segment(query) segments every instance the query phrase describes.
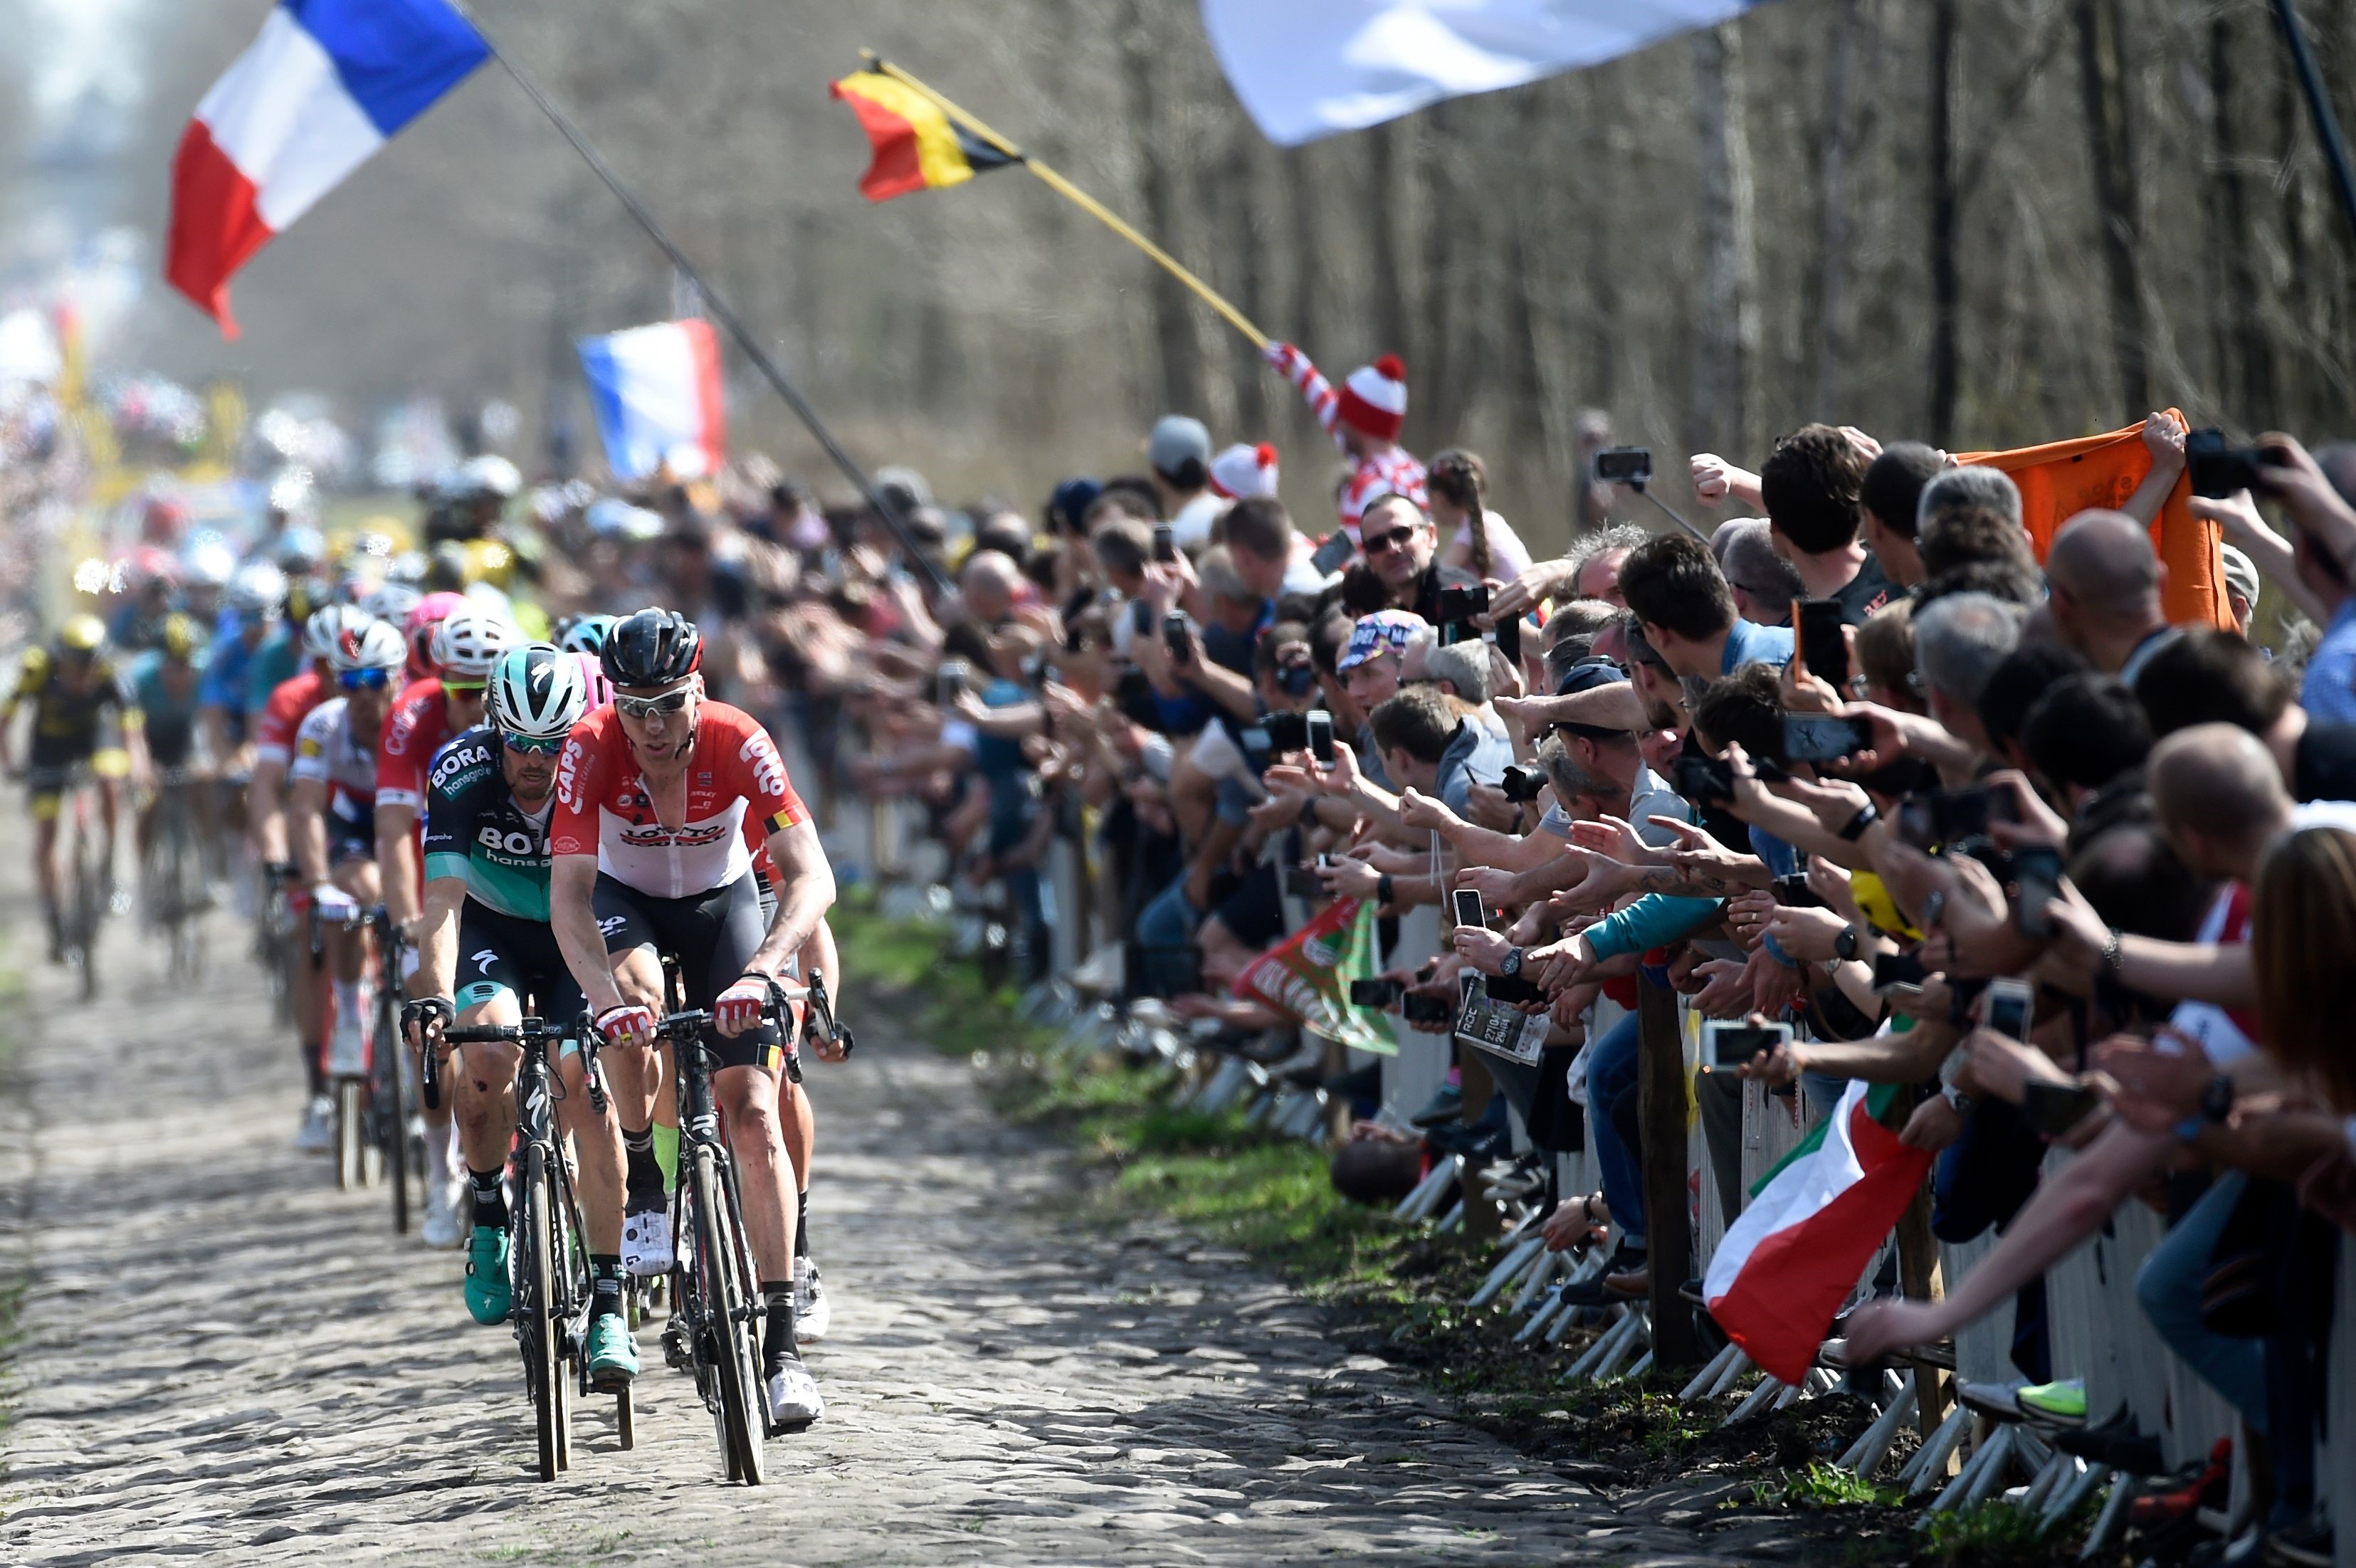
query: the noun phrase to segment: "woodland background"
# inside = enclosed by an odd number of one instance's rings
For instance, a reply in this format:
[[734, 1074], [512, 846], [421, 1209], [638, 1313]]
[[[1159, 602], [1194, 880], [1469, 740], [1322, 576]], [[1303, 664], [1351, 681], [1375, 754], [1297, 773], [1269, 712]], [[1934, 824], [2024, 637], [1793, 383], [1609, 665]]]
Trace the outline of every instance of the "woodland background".
[[[1664, 495], [1683, 500], [1682, 454], [1709, 448], [1753, 462], [1778, 433], [1819, 417], [1962, 449], [2022, 445], [2126, 424], [2156, 405], [2235, 429], [2349, 435], [2352, 248], [2269, 7], [2259, 0], [1772, 0], [1737, 22], [1604, 66], [1287, 152], [1269, 145], [1241, 113], [1182, 0], [478, 0], [486, 28], [558, 96], [757, 328], [863, 460], [915, 462], [951, 501], [991, 490], [1029, 509], [1066, 473], [1135, 468], [1151, 419], [1173, 409], [1205, 417], [1217, 439], [1276, 439], [1297, 515], [1323, 518], [1331, 448], [1240, 337], [1019, 169], [872, 207], [854, 190], [868, 148], [825, 86], [875, 47], [1066, 172], [1334, 375], [1389, 349], [1411, 369], [1410, 447], [1469, 445], [1489, 458], [1497, 504], [1538, 545], [1568, 537], [1583, 424], [1655, 449]], [[523, 406], [528, 469], [552, 414], [585, 433], [572, 339], [669, 314], [676, 301], [669, 267], [496, 68], [479, 73], [252, 264], [236, 285], [239, 343], [158, 290], [120, 356], [193, 381], [235, 373], [254, 392], [317, 390], [351, 417], [416, 391]], [[138, 91], [109, 202], [161, 243], [170, 152], [197, 98], [258, 27], [265, 0], [153, 3], [139, 30]], [[776, 402], [732, 363], [734, 433], [833, 488]], [[2356, 110], [2356, 0], [2305, 0], [2308, 24], [2343, 113]], [[0, 168], [25, 140], [0, 111]]]

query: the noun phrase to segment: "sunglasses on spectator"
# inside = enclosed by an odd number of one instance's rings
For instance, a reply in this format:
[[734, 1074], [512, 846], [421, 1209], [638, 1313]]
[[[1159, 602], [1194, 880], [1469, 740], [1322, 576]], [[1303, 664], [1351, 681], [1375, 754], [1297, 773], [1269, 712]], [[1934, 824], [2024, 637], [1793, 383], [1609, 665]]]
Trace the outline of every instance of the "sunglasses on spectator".
[[670, 715], [680, 713], [688, 703], [690, 693], [683, 688], [658, 697], [638, 698], [616, 694], [615, 701], [616, 710], [621, 715], [640, 720], [658, 714]]
[[1396, 529], [1378, 535], [1371, 536], [1362, 535], [1361, 547], [1363, 553], [1370, 557], [1395, 548], [1403, 548], [1411, 532], [1412, 529]]
[[391, 671], [381, 668], [369, 668], [338, 671], [338, 683], [345, 691], [384, 690], [390, 685]]
[[565, 736], [531, 736], [502, 732], [502, 742], [506, 748], [519, 752], [544, 756], [552, 755], [560, 751], [567, 739]]

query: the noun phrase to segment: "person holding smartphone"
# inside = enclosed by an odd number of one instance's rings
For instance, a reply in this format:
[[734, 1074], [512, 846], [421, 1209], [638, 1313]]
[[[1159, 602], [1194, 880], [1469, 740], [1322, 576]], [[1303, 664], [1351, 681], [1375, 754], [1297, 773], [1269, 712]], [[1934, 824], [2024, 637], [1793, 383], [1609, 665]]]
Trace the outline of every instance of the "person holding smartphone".
[[1815, 423], [1783, 438], [1759, 472], [1760, 489], [1775, 552], [1792, 566], [1804, 588], [1803, 598], [1837, 602], [1842, 621], [1858, 627], [1892, 597], [1893, 586], [1861, 538], [1864, 520], [1861, 494], [1869, 466], [1881, 454], [1879, 445], [1860, 433]]

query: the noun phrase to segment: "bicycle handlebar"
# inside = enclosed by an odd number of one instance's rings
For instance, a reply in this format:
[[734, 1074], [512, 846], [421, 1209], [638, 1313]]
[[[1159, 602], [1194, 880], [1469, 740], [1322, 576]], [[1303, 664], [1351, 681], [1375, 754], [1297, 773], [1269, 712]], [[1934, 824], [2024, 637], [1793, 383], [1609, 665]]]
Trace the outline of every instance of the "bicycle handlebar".
[[495, 1043], [521, 1044], [528, 1042], [548, 1043], [573, 1039], [582, 1054], [584, 1077], [593, 1112], [602, 1117], [605, 1112], [607, 1097], [597, 1053], [603, 1042], [589, 1015], [585, 1012], [566, 1025], [528, 1015], [516, 1025], [446, 1026], [441, 1036], [445, 1044]]

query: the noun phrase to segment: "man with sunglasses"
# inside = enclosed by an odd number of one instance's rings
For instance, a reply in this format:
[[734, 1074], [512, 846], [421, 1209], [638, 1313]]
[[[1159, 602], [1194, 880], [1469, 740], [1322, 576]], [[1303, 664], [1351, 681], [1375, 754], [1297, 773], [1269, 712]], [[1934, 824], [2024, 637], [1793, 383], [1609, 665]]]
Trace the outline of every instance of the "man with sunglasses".
[[[289, 779], [287, 818], [293, 854], [317, 916], [328, 922], [382, 899], [376, 856], [377, 745], [396, 676], [407, 651], [399, 631], [382, 622], [370, 619], [342, 631], [328, 659], [336, 693], [312, 710], [297, 731]], [[321, 932], [335, 1013], [324, 1069], [328, 1076], [358, 1075], [365, 1066], [366, 1008], [359, 988], [367, 945], [366, 929], [327, 923]], [[323, 1094], [314, 1098], [311, 1112], [330, 1116]]]
[[[543, 643], [509, 650], [492, 670], [486, 695], [487, 724], [464, 732], [438, 751], [429, 770], [423, 843], [426, 885], [417, 979], [425, 993], [403, 1010], [412, 1047], [447, 1051], [439, 1036], [445, 1025], [515, 1024], [529, 1003], [535, 1016], [569, 1022], [583, 1011], [584, 1001], [549, 924], [549, 837], [558, 757], [572, 729], [589, 708], [590, 693], [577, 656]], [[505, 1321], [511, 1306], [504, 1174], [516, 1121], [512, 1090], [520, 1054], [513, 1046], [475, 1044], [456, 1053], [446, 1074], [470, 1182], [471, 1230], [463, 1296], [472, 1319], [486, 1326]], [[591, 1111], [578, 1048], [568, 1040], [560, 1055], [558, 1117], [573, 1142], [594, 1282], [586, 1354], [592, 1380], [609, 1390], [636, 1377], [640, 1366], [622, 1310], [624, 1152], [617, 1119]]]
[[[1435, 529], [1420, 504], [1408, 496], [1387, 492], [1368, 501], [1361, 525], [1361, 550], [1369, 569], [1382, 584], [1393, 607], [1409, 612], [1434, 626], [1439, 625], [1442, 569], [1437, 555]], [[1473, 578], [1462, 574], [1458, 579], [1470, 585]]]
[[[507, 623], [467, 602], [444, 613], [429, 636], [428, 654], [436, 672], [430, 684], [422, 680], [408, 686], [386, 716], [377, 753], [375, 841], [387, 911], [415, 940], [423, 887], [421, 850], [414, 832], [426, 798], [428, 767], [444, 742], [483, 722], [485, 684], [497, 660], [519, 639]], [[422, 1239], [432, 1249], [455, 1249], [465, 1238], [466, 1185], [458, 1171], [450, 1168], [449, 1102], [423, 1111], [427, 1134], [427, 1198], [421, 1225]], [[412, 974], [410, 995], [421, 996], [419, 977]]]
[[[811, 938], [835, 897], [835, 881], [814, 827], [766, 732], [744, 712], [702, 697], [700, 636], [693, 623], [669, 610], [647, 609], [616, 624], [601, 648], [601, 666], [616, 689], [615, 700], [576, 725], [557, 765], [557, 806], [551, 830], [551, 914], [557, 939], [611, 1048], [605, 1058], [630, 1165], [625, 1259], [636, 1272], [660, 1272], [672, 1252], [650, 1141], [659, 1072], [650, 1027], [665, 1004], [660, 956], [680, 960], [687, 1005], [713, 1013], [714, 1086], [741, 1179], [745, 1224], [766, 1306], [764, 1356], [772, 1422], [781, 1430], [805, 1427], [823, 1412], [818, 1388], [798, 1353], [794, 1291], [795, 1179], [782, 1134], [784, 1044], [761, 1016], [770, 983]], [[748, 817], [765, 823], [777, 906], [766, 922], [744, 830]]]

